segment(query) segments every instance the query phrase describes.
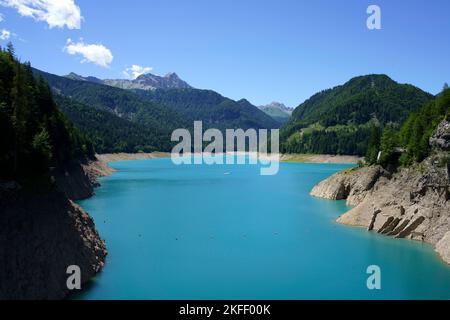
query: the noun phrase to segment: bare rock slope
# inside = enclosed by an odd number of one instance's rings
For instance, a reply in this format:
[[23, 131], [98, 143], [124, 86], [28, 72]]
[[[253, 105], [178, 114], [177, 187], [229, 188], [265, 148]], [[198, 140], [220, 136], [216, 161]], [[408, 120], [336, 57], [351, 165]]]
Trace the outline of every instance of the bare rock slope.
[[66, 285], [67, 277], [66, 271], [69, 266], [76, 265], [80, 267], [82, 284], [85, 284], [103, 268], [107, 254], [106, 245], [96, 230], [93, 219], [81, 208], [72, 201], [92, 196], [96, 177], [102, 172], [99, 168], [104, 166], [96, 162], [92, 162], [82, 165], [75, 166], [64, 172], [54, 173], [55, 186], [50, 191], [44, 190], [31, 192], [14, 182], [6, 182], [0, 183], [0, 295], [0, 299], [16, 300], [31, 299], [63, 299], [70, 293]]
[[[379, 166], [367, 167], [349, 170], [336, 174], [315, 186], [311, 193], [312, 196], [335, 200], [347, 200], [348, 204], [355, 207], [339, 218], [338, 222], [343, 224], [366, 227], [370, 231], [397, 238], [404, 238], [426, 242], [432, 244], [443, 260], [450, 264], [450, 183], [448, 159], [448, 153], [445, 148], [437, 148], [436, 152], [422, 163], [409, 168], [404, 168], [392, 174]], [[438, 144], [445, 147], [448, 131], [438, 129], [436, 134], [430, 140], [430, 144]], [[439, 128], [445, 128], [446, 124], [442, 123]]]

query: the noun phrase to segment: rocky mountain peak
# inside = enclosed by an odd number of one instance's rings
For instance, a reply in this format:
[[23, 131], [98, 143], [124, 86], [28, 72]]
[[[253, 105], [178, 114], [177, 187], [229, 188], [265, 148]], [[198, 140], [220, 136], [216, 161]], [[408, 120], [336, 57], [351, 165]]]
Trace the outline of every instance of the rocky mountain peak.
[[293, 109], [288, 107], [285, 104], [278, 102], [275, 101], [265, 106], [267, 108], [275, 108], [279, 109], [288, 113], [292, 113]]
[[165, 78], [174, 79], [179, 79], [181, 80], [178, 75], [174, 72], [172, 72], [167, 74], [166, 73]]
[[181, 89], [188, 89], [192, 88], [188, 83], [183, 80], [175, 73], [169, 73], [164, 76], [160, 76], [149, 73], [143, 74], [133, 80], [123, 79], [110, 79], [102, 80], [98, 78], [90, 76], [86, 77], [79, 75], [73, 72], [72, 72], [64, 77], [73, 80], [80, 81], [84, 81], [102, 84], [123, 89], [130, 89], [153, 90], [162, 89], [160, 90]]
[[153, 90], [160, 89], [164, 90], [175, 89], [185, 89], [192, 88], [188, 83], [179, 78], [179, 76], [175, 73], [170, 73], [162, 77], [162, 76], [155, 75], [150, 73], [146, 73], [141, 75], [134, 80], [105, 80], [105, 83], [109, 85], [116, 86], [127, 89], [132, 89]]

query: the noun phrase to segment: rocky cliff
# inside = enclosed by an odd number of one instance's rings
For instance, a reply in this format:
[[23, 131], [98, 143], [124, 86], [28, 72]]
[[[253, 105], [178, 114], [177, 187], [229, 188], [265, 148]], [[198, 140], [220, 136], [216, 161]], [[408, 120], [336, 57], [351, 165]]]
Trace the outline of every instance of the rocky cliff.
[[58, 171], [54, 176], [55, 186], [45, 191], [30, 191], [14, 182], [0, 183], [0, 224], [1, 228], [0, 237], [0, 299], [62, 299], [70, 293], [66, 284], [68, 276], [66, 272], [68, 266], [75, 265], [79, 266], [81, 270], [81, 280], [84, 285], [103, 268], [107, 253], [105, 244], [101, 239], [90, 216], [81, 208], [72, 201], [92, 195], [95, 176], [106, 173], [103, 165], [99, 166], [95, 161], [82, 165], [74, 166], [62, 173]]
[[449, 156], [447, 147], [448, 131], [449, 125], [444, 121], [430, 140], [430, 144], [437, 146], [435, 153], [421, 163], [408, 168], [403, 168], [394, 173], [389, 172], [379, 166], [366, 167], [340, 172], [320, 183], [312, 191], [310, 195], [327, 199], [340, 200], [346, 199], [348, 204], [355, 207], [339, 218], [338, 222], [343, 224], [366, 227], [370, 231], [397, 238], [404, 238], [422, 241], [432, 244], [443, 259], [450, 265], [450, 181], [448, 160]]

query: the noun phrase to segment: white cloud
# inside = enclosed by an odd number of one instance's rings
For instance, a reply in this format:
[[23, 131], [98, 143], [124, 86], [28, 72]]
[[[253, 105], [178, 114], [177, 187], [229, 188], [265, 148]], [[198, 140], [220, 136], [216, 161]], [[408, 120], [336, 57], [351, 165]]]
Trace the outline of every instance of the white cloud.
[[70, 29], [80, 29], [82, 17], [81, 15], [80, 8], [75, 4], [74, 0], [0, 0], [0, 5], [16, 9], [20, 15], [33, 18], [38, 21], [46, 21], [50, 28], [56, 27], [63, 28], [66, 26]]
[[124, 75], [129, 78], [135, 79], [144, 74], [151, 72], [154, 69], [150, 67], [144, 67], [137, 65], [132, 65], [132, 66], [128, 68], [124, 71], [123, 72]]
[[82, 39], [76, 43], [69, 39], [67, 41], [67, 46], [63, 49], [71, 55], [81, 54], [84, 58], [81, 62], [91, 62], [98, 65], [103, 67], [107, 67], [111, 64], [113, 60], [113, 56], [110, 50], [101, 44], [85, 44]]
[[0, 32], [0, 39], [3, 40], [8, 40], [11, 36], [11, 32], [5, 29], [2, 29]]

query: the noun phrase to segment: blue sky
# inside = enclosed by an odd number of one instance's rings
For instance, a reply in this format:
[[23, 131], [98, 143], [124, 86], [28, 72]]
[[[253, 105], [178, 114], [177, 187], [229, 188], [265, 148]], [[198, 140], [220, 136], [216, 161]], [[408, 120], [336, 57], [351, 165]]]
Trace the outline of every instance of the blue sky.
[[[275, 100], [294, 107], [318, 91], [341, 84], [358, 74], [385, 73], [401, 83], [411, 83], [432, 93], [438, 93], [445, 82], [450, 82], [450, 18], [450, 1], [446, 0], [371, 0], [347, 0], [343, 1], [321, 0], [308, 1], [294, 0], [126, 0], [0, 0], [0, 39], [0, 44], [4, 45], [11, 39], [21, 60], [29, 60], [37, 68], [60, 75], [72, 72], [104, 78], [124, 78], [124, 70], [134, 65], [153, 68], [153, 73], [162, 75], [173, 71], [195, 87], [214, 90], [233, 99], [246, 98], [256, 105], [265, 104]], [[382, 15], [382, 30], [370, 30], [366, 27], [367, 7], [371, 4], [379, 5]], [[89, 58], [97, 63], [88, 61], [81, 53], [89, 54]], [[77, 7], [82, 18], [77, 17]]]

